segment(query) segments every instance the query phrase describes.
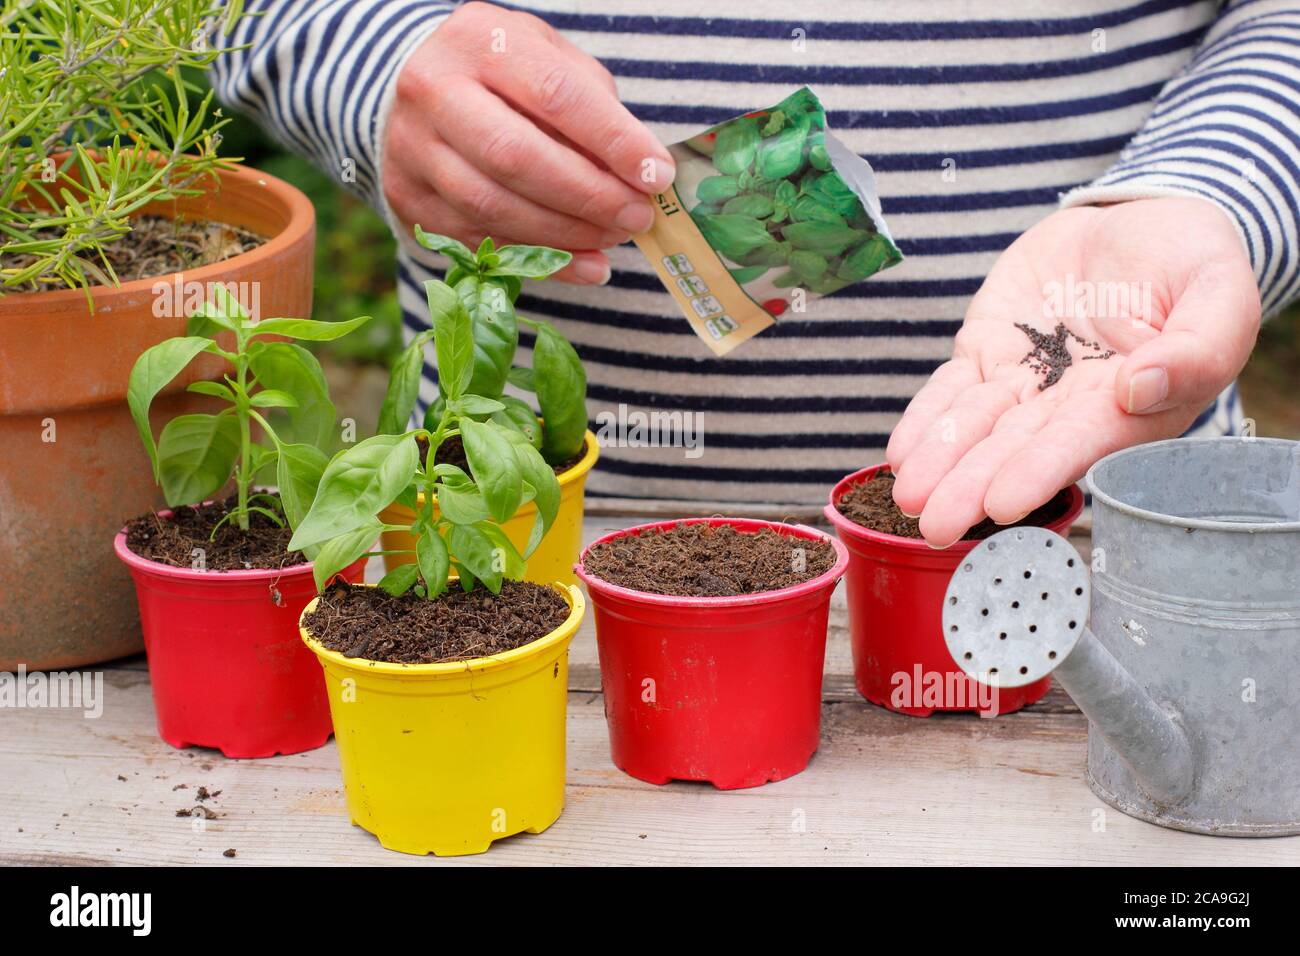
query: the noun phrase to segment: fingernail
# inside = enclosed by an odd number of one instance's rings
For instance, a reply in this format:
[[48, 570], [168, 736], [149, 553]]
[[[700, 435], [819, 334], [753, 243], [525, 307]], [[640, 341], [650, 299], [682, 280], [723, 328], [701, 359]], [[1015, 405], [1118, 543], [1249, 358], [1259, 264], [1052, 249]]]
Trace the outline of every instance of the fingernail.
[[665, 190], [673, 181], [675, 177], [675, 167], [671, 162], [655, 157], [647, 157], [643, 162], [641, 168], [641, 181], [658, 192]]
[[654, 222], [654, 212], [649, 202], [637, 202], [629, 204], [622, 208], [616, 217], [615, 224], [618, 228], [632, 234], [637, 234], [647, 231]]
[[573, 273], [576, 278], [585, 284], [600, 285], [606, 284], [610, 278], [610, 267], [607, 261], [582, 258], [577, 260], [573, 264]]
[[1165, 401], [1169, 393], [1169, 381], [1166, 369], [1159, 367], [1140, 370], [1130, 378], [1128, 399], [1126, 408], [1129, 413], [1136, 414], [1148, 411]]

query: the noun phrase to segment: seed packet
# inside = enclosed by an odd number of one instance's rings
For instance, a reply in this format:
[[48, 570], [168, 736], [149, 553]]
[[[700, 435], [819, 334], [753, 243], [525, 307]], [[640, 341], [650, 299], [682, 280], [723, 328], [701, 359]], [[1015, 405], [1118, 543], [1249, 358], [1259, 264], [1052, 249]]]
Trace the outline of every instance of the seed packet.
[[862, 280], [903, 260], [882, 218], [872, 168], [828, 132], [825, 111], [813, 92], [804, 86], [775, 106], [730, 119], [669, 148], [677, 164], [675, 183], [655, 198], [656, 214], [652, 228], [634, 239], [698, 335], [716, 355], [724, 355], [772, 324], [782, 313], [804, 311], [805, 302]]

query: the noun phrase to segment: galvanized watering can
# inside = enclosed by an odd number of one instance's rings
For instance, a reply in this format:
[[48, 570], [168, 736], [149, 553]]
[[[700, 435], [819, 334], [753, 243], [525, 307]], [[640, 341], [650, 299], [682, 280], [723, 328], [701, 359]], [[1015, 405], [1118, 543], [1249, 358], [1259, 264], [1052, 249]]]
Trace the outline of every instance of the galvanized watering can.
[[1260, 438], [1170, 440], [1126, 449], [1097, 462], [1085, 477], [1093, 499], [1093, 552], [1087, 561], [1063, 538], [1040, 528], [1010, 528], [980, 543], [953, 575], [944, 602], [944, 634], [953, 657], [968, 674], [996, 688], [1022, 686], [1052, 672], [1089, 719], [1088, 781], [1100, 798], [1127, 814], [1165, 826], [1216, 835], [1273, 836], [1300, 833], [1300, 475], [1300, 443]]

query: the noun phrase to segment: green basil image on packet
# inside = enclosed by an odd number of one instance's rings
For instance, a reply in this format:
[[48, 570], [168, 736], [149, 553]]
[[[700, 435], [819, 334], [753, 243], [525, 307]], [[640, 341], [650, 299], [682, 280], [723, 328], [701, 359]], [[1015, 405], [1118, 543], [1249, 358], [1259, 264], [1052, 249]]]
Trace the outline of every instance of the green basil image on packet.
[[824, 108], [813, 92], [805, 86], [771, 108], [730, 119], [669, 148], [678, 166], [674, 185], [655, 198], [656, 220], [649, 231], [633, 238], [697, 333], [716, 355], [723, 355], [772, 324], [786, 310], [802, 311], [807, 298], [825, 295], [860, 281], [903, 260], [882, 218], [871, 166], [828, 133]]

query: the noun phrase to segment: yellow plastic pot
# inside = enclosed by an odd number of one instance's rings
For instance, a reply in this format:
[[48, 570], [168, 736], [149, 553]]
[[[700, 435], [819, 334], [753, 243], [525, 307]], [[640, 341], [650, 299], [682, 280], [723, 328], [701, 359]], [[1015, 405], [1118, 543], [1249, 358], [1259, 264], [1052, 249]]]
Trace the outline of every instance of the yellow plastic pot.
[[[300, 625], [302, 639], [322, 663], [351, 822], [374, 834], [385, 848], [411, 854], [462, 855], [484, 853], [495, 840], [521, 832], [540, 833], [557, 820], [564, 805], [567, 679], [567, 650], [586, 610], [582, 594], [575, 586], [555, 585], [571, 608], [563, 625], [535, 642], [500, 655], [452, 663], [407, 665], [350, 658], [326, 649]], [[314, 599], [303, 611], [304, 618], [318, 603]]]
[[[595, 434], [586, 431], [584, 456], [574, 466], [557, 476], [561, 491], [561, 498], [556, 520], [534, 553], [528, 557], [524, 580], [541, 584], [556, 582], [571, 585], [577, 583], [572, 568], [581, 552], [585, 478], [598, 459], [599, 448]], [[536, 516], [536, 506], [531, 501], [521, 507], [512, 518], [501, 524], [503, 531], [521, 553], [526, 545]], [[386, 550], [414, 552], [416, 536], [407, 530], [382, 532], [382, 548]], [[381, 513], [380, 518], [386, 524], [408, 526], [415, 521], [415, 512], [395, 502]], [[382, 555], [386, 571], [414, 561], [413, 553]], [[421, 495], [418, 502], [422, 506], [425, 498]]]

